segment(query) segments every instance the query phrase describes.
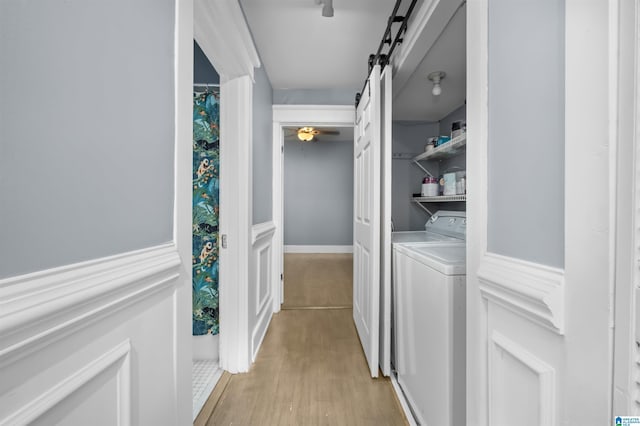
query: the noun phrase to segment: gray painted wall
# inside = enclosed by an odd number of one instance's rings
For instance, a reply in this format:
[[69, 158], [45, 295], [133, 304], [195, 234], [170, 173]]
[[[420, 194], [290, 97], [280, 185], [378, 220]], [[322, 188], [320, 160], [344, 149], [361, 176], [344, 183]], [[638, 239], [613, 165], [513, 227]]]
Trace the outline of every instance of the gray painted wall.
[[489, 0], [489, 71], [488, 250], [492, 252], [557, 267], [564, 266], [564, 10], [564, 1], [550, 0]]
[[275, 89], [273, 92], [273, 98], [274, 104], [309, 105], [355, 105], [355, 96], [358, 90], [338, 89]]
[[272, 220], [272, 160], [273, 120], [272, 107], [273, 103], [272, 88], [264, 67], [255, 70], [255, 83], [253, 89], [253, 213], [253, 224], [258, 224]]
[[219, 75], [196, 41], [194, 39], [194, 83], [202, 83], [219, 84]]
[[344, 130], [346, 141], [303, 143], [289, 140], [285, 142], [284, 159], [284, 245], [352, 245], [353, 239], [353, 130], [349, 129], [348, 136]]
[[0, 56], [3, 62], [0, 83], [0, 254], [0, 278], [12, 276], [156, 245], [172, 240], [174, 184], [174, 0], [116, 0], [100, 2], [30, 1], [0, 1]]
[[451, 125], [454, 121], [461, 120], [466, 120], [466, 105], [462, 105], [450, 113], [439, 121], [439, 131], [440, 135], [445, 135], [450, 136], [451, 132]]

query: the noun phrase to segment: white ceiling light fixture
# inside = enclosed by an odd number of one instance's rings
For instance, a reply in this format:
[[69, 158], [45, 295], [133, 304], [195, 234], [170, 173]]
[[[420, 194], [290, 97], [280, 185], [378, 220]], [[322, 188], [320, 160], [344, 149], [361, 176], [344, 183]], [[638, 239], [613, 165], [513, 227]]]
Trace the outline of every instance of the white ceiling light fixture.
[[316, 4], [320, 4], [323, 5], [322, 12], [322, 16], [325, 17], [334, 17], [333, 0], [315, 0]]
[[428, 74], [427, 78], [431, 81], [433, 82], [432, 94], [435, 96], [439, 96], [442, 92], [442, 89], [440, 84], [441, 80], [445, 78], [446, 74], [446, 73], [441, 71], [438, 71]]

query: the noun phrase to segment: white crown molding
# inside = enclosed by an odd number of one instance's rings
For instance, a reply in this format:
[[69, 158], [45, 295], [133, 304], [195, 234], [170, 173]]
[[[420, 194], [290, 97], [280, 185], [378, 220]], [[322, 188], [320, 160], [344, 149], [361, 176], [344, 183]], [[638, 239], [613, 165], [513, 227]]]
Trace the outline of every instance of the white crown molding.
[[494, 254], [486, 254], [480, 263], [480, 267], [477, 273], [479, 281], [480, 292], [484, 297], [534, 321], [560, 335], [564, 335], [565, 319], [565, 295], [564, 274], [563, 270]]
[[80, 369], [67, 378], [50, 388], [16, 411], [0, 421], [0, 426], [8, 425], [28, 424], [32, 423], [92, 380], [97, 378], [115, 364], [121, 364], [114, 372], [117, 377], [118, 421], [118, 425], [131, 425], [131, 375], [130, 360], [131, 346], [129, 338], [100, 357]]
[[17, 357], [22, 357], [33, 351], [80, 329], [103, 317], [173, 285], [179, 277], [180, 260], [174, 244], [170, 243], [150, 248], [7, 279], [0, 281], [0, 365], [10, 362]]
[[260, 67], [260, 60], [242, 10], [237, 0], [194, 0], [194, 15], [198, 17], [194, 21], [194, 37], [205, 54], [221, 77], [221, 81], [230, 80], [245, 75], [249, 75], [253, 81], [254, 69]]

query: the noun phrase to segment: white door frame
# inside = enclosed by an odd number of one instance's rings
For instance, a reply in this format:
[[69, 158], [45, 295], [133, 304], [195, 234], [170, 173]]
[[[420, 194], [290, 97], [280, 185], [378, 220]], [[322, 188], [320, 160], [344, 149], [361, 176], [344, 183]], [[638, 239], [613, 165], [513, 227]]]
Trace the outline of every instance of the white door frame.
[[[251, 171], [253, 73], [260, 61], [242, 11], [237, 0], [181, 0], [176, 2], [176, 135], [175, 222], [174, 235], [185, 271], [185, 276], [191, 277], [191, 253], [192, 215], [191, 211], [192, 183], [192, 125], [193, 43], [194, 37], [220, 75], [222, 107], [221, 111], [220, 136], [223, 141], [220, 154], [223, 165], [220, 171], [220, 203], [223, 207], [220, 216], [220, 234], [227, 234], [228, 247], [220, 252], [220, 358], [220, 366], [231, 373], [246, 372], [250, 366], [250, 334], [248, 328], [248, 276], [252, 218]], [[179, 330], [191, 336], [191, 327], [182, 325]], [[190, 343], [186, 342], [183, 349], [190, 354]], [[191, 297], [188, 301], [191, 312]], [[190, 399], [190, 393], [183, 398]]]
[[192, 419], [192, 394], [187, 391], [191, 388], [192, 350], [192, 261], [192, 229], [192, 152], [193, 102], [192, 98], [193, 70], [193, 1], [177, 1], [175, 7], [175, 77], [175, 135], [174, 220], [173, 237], [180, 259], [181, 276], [185, 281], [176, 291], [174, 299], [177, 309], [184, 317], [176, 318], [175, 334], [176, 346], [179, 350], [176, 354], [176, 374], [177, 388], [182, 392], [177, 392], [176, 399], [178, 418], [184, 420]]
[[273, 105], [273, 154], [272, 158], [273, 188], [273, 218], [276, 228], [273, 245], [273, 269], [274, 273], [273, 286], [273, 312], [280, 312], [280, 306], [284, 300], [283, 283], [281, 279], [283, 275], [284, 225], [283, 217], [284, 211], [283, 171], [284, 127], [288, 126], [341, 127], [353, 127], [355, 123], [355, 107], [347, 105]]
[[613, 398], [613, 416], [640, 414], [638, 389], [636, 378], [639, 370], [636, 360], [640, 352], [636, 342], [640, 342], [640, 319], [637, 312], [640, 307], [639, 257], [637, 250], [640, 244], [640, 236], [637, 231], [640, 223], [638, 190], [640, 192], [640, 169], [638, 161], [640, 150], [640, 123], [638, 119], [640, 108], [640, 45], [639, 38], [640, 0], [627, 2], [619, 2], [620, 27], [617, 39], [619, 51], [625, 53], [619, 57], [618, 105], [617, 134], [612, 136], [617, 140], [617, 154], [612, 155], [611, 161], [617, 165], [617, 175], [611, 175], [616, 181], [616, 214], [611, 228], [616, 230], [615, 241], [615, 318]]

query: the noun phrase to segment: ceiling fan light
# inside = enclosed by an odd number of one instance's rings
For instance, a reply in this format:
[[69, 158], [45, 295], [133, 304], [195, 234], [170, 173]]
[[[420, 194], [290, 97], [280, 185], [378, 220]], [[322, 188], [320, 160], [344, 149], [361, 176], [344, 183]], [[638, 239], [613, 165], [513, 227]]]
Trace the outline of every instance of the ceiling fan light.
[[297, 135], [298, 139], [305, 142], [311, 141], [314, 137], [316, 133], [314, 128], [312, 127], [303, 127], [299, 129], [298, 128]]

